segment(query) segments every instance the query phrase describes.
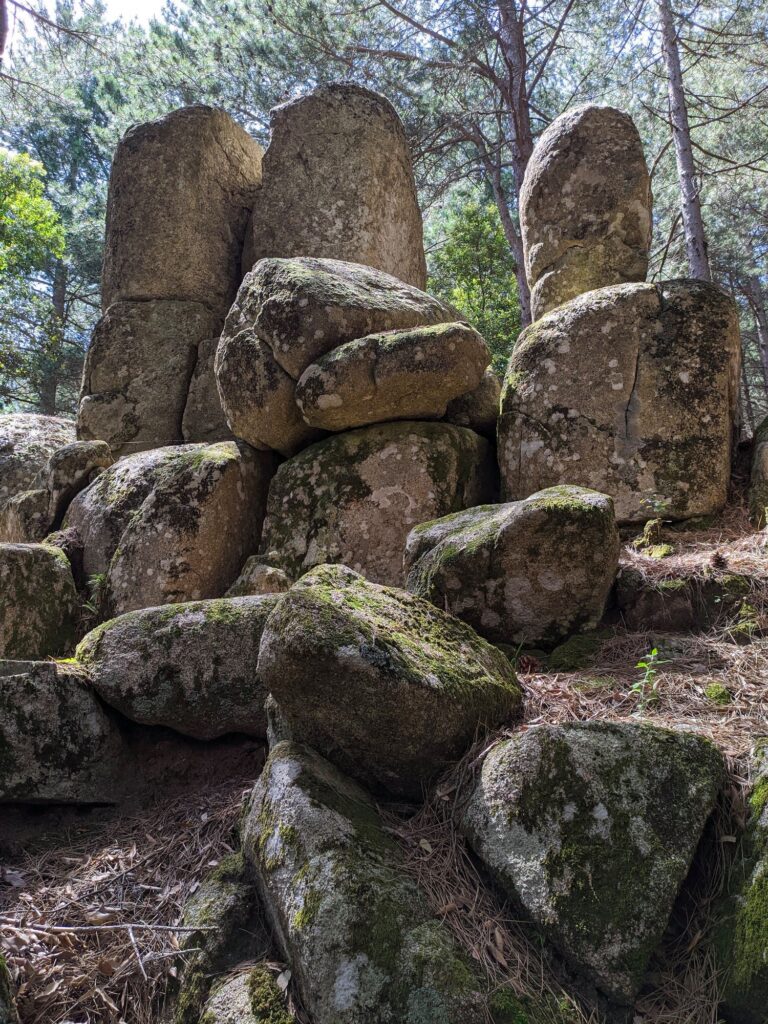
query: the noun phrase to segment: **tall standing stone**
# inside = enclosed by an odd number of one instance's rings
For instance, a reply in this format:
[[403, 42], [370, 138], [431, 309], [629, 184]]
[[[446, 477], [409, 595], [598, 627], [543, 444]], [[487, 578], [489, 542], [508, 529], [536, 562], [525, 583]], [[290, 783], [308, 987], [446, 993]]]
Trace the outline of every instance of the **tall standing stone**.
[[520, 219], [534, 319], [585, 292], [610, 285], [645, 280], [652, 229], [650, 180], [638, 132], [630, 116], [612, 107], [585, 105], [558, 117], [541, 136], [527, 168], [520, 201]]
[[422, 289], [427, 281], [422, 226], [408, 144], [400, 119], [391, 104], [379, 94], [352, 84], [331, 84], [271, 111], [271, 141], [264, 158], [263, 184], [256, 197], [252, 221], [243, 254], [244, 269], [248, 269], [261, 258], [305, 256], [331, 258], [364, 264], [384, 271]]
[[222, 110], [200, 104], [175, 110], [160, 119], [131, 127], [117, 146], [110, 176], [102, 286], [102, 303], [105, 310], [115, 301], [168, 299], [203, 302], [223, 318], [239, 285], [241, 249], [250, 208], [261, 177], [262, 148]]
[[222, 430], [213, 432], [216, 440], [227, 436], [212, 379], [212, 360], [204, 343], [218, 334], [241, 279], [242, 244], [254, 196], [261, 179], [261, 147], [223, 111], [200, 105], [178, 109], [157, 120], [130, 128], [117, 147], [110, 176], [102, 286], [103, 316], [96, 327], [83, 378], [77, 426], [80, 438], [108, 440], [116, 456], [187, 440], [212, 440], [208, 423], [197, 429], [192, 418], [186, 432], [182, 427], [188, 392], [199, 356], [209, 364], [201, 369], [208, 378], [210, 400], [214, 407], [209, 419], [217, 420]]

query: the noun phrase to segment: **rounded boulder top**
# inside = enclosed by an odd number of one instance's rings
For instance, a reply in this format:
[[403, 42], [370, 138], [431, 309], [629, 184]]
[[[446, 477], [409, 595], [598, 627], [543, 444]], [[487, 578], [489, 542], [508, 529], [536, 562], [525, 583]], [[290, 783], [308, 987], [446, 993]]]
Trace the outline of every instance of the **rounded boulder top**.
[[583, 105], [556, 118], [539, 139], [526, 170], [520, 202], [520, 215], [528, 281], [532, 290], [533, 319], [586, 291], [610, 285], [645, 280], [652, 227], [652, 201], [650, 179], [639, 134], [629, 114], [609, 106]]

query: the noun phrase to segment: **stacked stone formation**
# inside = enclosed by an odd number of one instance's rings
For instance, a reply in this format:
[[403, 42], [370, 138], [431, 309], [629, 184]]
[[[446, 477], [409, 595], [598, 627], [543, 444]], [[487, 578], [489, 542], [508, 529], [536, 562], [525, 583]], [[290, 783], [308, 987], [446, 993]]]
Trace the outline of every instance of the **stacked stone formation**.
[[[271, 448], [290, 458], [279, 469], [271, 488], [262, 544], [264, 559], [293, 578], [323, 562], [342, 562], [382, 583], [402, 583], [402, 551], [407, 534], [415, 524], [496, 498], [493, 452], [487, 439], [472, 430], [443, 422], [449, 403], [478, 390], [484, 398], [490, 390], [484, 377], [491, 357], [483, 338], [443, 303], [381, 271], [346, 261], [310, 258], [264, 259], [246, 276], [227, 319], [216, 356], [216, 375], [222, 403], [232, 432], [257, 448]], [[487, 412], [479, 423], [487, 431]]]
[[626, 115], [611, 108], [585, 107], [559, 117], [545, 132], [531, 159], [521, 200], [521, 224], [536, 321], [523, 332], [510, 360], [502, 392], [498, 451], [505, 498], [521, 499], [543, 488], [567, 482], [611, 494], [620, 522], [644, 521], [650, 518], [681, 519], [718, 511], [725, 505], [738, 400], [740, 351], [737, 310], [733, 301], [713, 285], [685, 279], [645, 285], [651, 216], [648, 176], [636, 130]]
[[[196, 189], [215, 189], [205, 150], [177, 142], [184, 125], [202, 123], [233, 149], [243, 141], [222, 113], [194, 107], [128, 134], [113, 174], [105, 279], [107, 308], [95, 341], [79, 418], [115, 442], [81, 441], [59, 422], [6, 425], [0, 541], [47, 539], [47, 543], [0, 543], [0, 624], [0, 676], [0, 801], [116, 802], [137, 773], [136, 739], [143, 729], [170, 730], [200, 758], [202, 747], [234, 732], [270, 741], [270, 756], [242, 820], [242, 850], [220, 866], [191, 902], [185, 962], [175, 1018], [177, 1023], [282, 1020], [282, 999], [269, 973], [256, 967], [220, 983], [214, 978], [255, 957], [238, 936], [256, 934], [290, 965], [300, 999], [316, 1024], [354, 1024], [378, 1018], [422, 1024], [545, 1019], [567, 1024], [571, 1013], [546, 995], [530, 1006], [505, 989], [494, 994], [411, 877], [372, 797], [415, 801], [484, 729], [514, 728], [524, 699], [504, 643], [552, 645], [601, 621], [616, 573], [619, 545], [616, 517], [631, 519], [648, 505], [674, 516], [723, 500], [722, 443], [729, 434], [736, 363], [732, 307], [716, 289], [691, 282], [644, 285], [650, 210], [647, 175], [631, 121], [606, 107], [578, 111], [546, 133], [525, 189], [523, 222], [538, 319], [513, 355], [505, 384], [500, 459], [509, 503], [496, 506], [496, 465], [491, 443], [498, 392], [482, 337], [419, 288], [421, 228], [404, 147], [393, 153], [394, 206], [374, 207], [390, 178], [374, 149], [402, 132], [386, 102], [356, 87], [334, 87], [278, 110], [245, 249], [257, 262], [237, 292], [236, 206], [252, 186], [237, 174], [228, 198], [201, 206]], [[490, 875], [554, 950], [625, 1020], [725, 779], [722, 755], [704, 738], [631, 723], [589, 722], [516, 729], [482, 755], [457, 823]], [[177, 229], [173, 206], [140, 260], [130, 168], [142, 152], [161, 185], [172, 173], [161, 157], [165, 138], [175, 173], [186, 167], [199, 216], [215, 237], [216, 271], [203, 290], [208, 255], [198, 248], [168, 271], [166, 295], [154, 283], [161, 236]], [[751, 832], [750, 877], [729, 907], [722, 959], [729, 976], [728, 1005], [752, 1024], [764, 1007], [765, 968], [750, 942], [766, 861], [763, 818]], [[324, 132], [341, 120], [340, 140], [325, 166], [354, 155], [346, 127], [362, 133], [360, 187], [343, 194], [333, 222], [323, 218], [327, 176], [317, 173], [314, 193], [299, 196], [300, 163], [322, 168]], [[93, 629], [63, 664], [41, 660], [73, 651], [87, 578], [92, 582], [89, 607], [116, 618]], [[589, 359], [598, 363], [616, 401], [589, 406]], [[203, 442], [163, 447], [161, 433], [171, 421]], [[158, 337], [172, 349], [165, 383], [153, 362]], [[604, 195], [594, 179], [610, 161], [624, 168]], [[287, 211], [313, 203], [315, 218], [288, 228]], [[558, 188], [563, 194], [556, 227], [541, 220]], [[709, 457], [709, 478], [691, 476], [690, 460]], [[381, 267], [364, 246], [378, 230]], [[89, 384], [111, 380], [120, 387], [90, 395]], [[234, 297], [218, 346], [215, 327]], [[732, 971], [733, 945], [740, 949], [742, 973]], [[222, 440], [224, 410], [236, 440]], [[354, 235], [356, 202], [366, 229]]]

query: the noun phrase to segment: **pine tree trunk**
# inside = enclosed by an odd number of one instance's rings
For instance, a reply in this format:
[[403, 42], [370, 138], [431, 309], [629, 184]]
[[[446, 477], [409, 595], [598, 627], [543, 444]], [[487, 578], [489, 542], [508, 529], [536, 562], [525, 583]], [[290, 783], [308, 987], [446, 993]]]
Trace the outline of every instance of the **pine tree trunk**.
[[[515, 203], [515, 208], [519, 210], [519, 200], [525, 174], [533, 149], [533, 140], [527, 84], [528, 58], [525, 37], [525, 20], [523, 12], [518, 10], [515, 0], [500, 0], [499, 5], [501, 46], [507, 73], [503, 93], [510, 136], [512, 175]], [[521, 313], [521, 325], [525, 327], [531, 323], [531, 311], [530, 294], [526, 275], [522, 240], [507, 207], [506, 218], [509, 223], [505, 223], [505, 212], [499, 207], [506, 236], [516, 261], [516, 273]]]
[[667, 72], [670, 115], [681, 195], [682, 213], [689, 269], [692, 277], [711, 282], [711, 277], [701, 207], [699, 190], [697, 185], [681, 65], [673, 14], [670, 0], [658, 0], [658, 4], [662, 34], [662, 49]]
[[62, 260], [56, 260], [54, 265], [52, 298], [53, 316], [45, 367], [41, 377], [39, 389], [39, 409], [45, 415], [57, 415], [57, 394], [59, 383], [59, 374], [64, 336], [66, 312], [66, 293], [68, 277], [68, 268]]
[[760, 281], [757, 276], [751, 275], [742, 281], [742, 291], [748, 302], [754, 316], [757, 332], [758, 348], [764, 386], [768, 392], [768, 313]]
[[752, 400], [746, 368], [745, 360], [742, 353], [742, 364], [741, 368], [744, 403], [744, 407], [746, 423], [749, 427], [750, 435], [754, 434], [755, 424], [754, 408]]

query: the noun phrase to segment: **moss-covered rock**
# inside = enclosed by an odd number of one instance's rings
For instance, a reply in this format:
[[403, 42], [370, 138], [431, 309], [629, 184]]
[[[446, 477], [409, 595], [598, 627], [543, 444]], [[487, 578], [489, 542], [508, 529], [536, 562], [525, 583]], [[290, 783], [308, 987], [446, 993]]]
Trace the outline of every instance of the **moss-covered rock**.
[[491, 356], [483, 337], [467, 324], [453, 323], [372, 334], [337, 347], [306, 368], [296, 386], [295, 398], [304, 420], [312, 426], [326, 430], [339, 431], [379, 422], [406, 419], [439, 419], [444, 416], [448, 402], [479, 386]]
[[408, 589], [469, 623], [482, 635], [495, 643], [554, 644], [576, 631], [594, 628], [602, 617], [618, 567], [620, 543], [611, 498], [582, 488], [564, 486], [547, 489], [519, 502], [474, 508], [416, 527], [407, 538], [405, 556]]
[[680, 280], [654, 284], [627, 284], [590, 291], [551, 311], [523, 332], [509, 362], [502, 394], [499, 428], [499, 453], [504, 497], [511, 501], [556, 484], [567, 483], [589, 487], [613, 496], [619, 522], [642, 522], [655, 517], [675, 520], [719, 511], [725, 504], [730, 473], [732, 437], [738, 399], [740, 348], [736, 303], [714, 286], [700, 281]]
[[293, 580], [282, 570], [265, 563], [262, 556], [255, 555], [248, 558], [238, 577], [226, 593], [228, 597], [250, 596], [283, 593], [290, 589]]
[[705, 575], [692, 569], [680, 568], [662, 577], [645, 573], [631, 565], [622, 565], [618, 574], [615, 591], [616, 605], [626, 626], [632, 630], [646, 630], [701, 632], [738, 618], [752, 588], [752, 580], [744, 574], [708, 570]]
[[[230, 1024], [230, 1018], [216, 1015], [209, 1021], [205, 1014], [209, 1007], [205, 1005], [211, 991], [216, 988], [216, 977], [246, 960], [264, 956], [270, 947], [257, 891], [250, 876], [242, 853], [238, 852], [226, 858], [206, 876], [185, 906], [182, 922], [185, 927], [193, 930], [184, 932], [181, 941], [182, 949], [191, 951], [184, 958], [179, 989], [172, 1018], [175, 1024]], [[233, 1017], [231, 1024], [251, 1024], [250, 1017]], [[267, 1024], [282, 1024], [278, 1021], [267, 1019]]]
[[404, 591], [374, 585], [344, 566], [321, 566], [302, 578], [278, 603], [265, 625], [259, 660], [259, 674], [279, 704], [296, 738], [307, 742], [367, 784], [416, 797], [436, 770], [463, 754], [480, 726], [494, 726], [510, 720], [519, 708], [522, 697], [512, 668], [506, 656], [476, 635], [469, 626]]
[[275, 747], [256, 786], [243, 829], [245, 855], [257, 870], [263, 897], [305, 1007], [315, 1024], [483, 1024], [486, 987], [472, 964], [457, 947], [448, 929], [431, 913], [423, 894], [404, 872], [399, 847], [383, 829], [376, 808], [367, 794], [310, 749], [282, 742]]
[[137, 608], [222, 596], [236, 577], [245, 559], [257, 549], [269, 485], [274, 466], [273, 456], [233, 441], [210, 445], [186, 445], [129, 456], [102, 473], [70, 506], [65, 525], [77, 528], [84, 544], [84, 568], [86, 575], [105, 574], [103, 611], [114, 615]]
[[262, 546], [268, 561], [294, 578], [318, 564], [342, 562], [381, 584], [401, 585], [403, 581], [402, 556], [407, 534], [416, 524], [495, 499], [497, 478], [492, 449], [487, 440], [466, 429], [441, 423], [403, 421], [376, 425], [333, 436], [312, 446], [280, 467], [270, 489]]
[[256, 671], [260, 641], [266, 620], [278, 597], [262, 596], [222, 599], [170, 605], [129, 612], [94, 629], [77, 647], [77, 660], [89, 670], [93, 686], [105, 702], [135, 722], [165, 726], [197, 739], [213, 739], [233, 731], [259, 737], [266, 737], [265, 690]]
[[117, 724], [101, 704], [88, 683], [87, 676], [76, 665], [47, 662], [0, 661], [0, 801], [48, 802], [111, 802], [123, 792], [124, 747]]
[[630, 1004], [638, 990], [649, 958], [665, 929], [677, 894], [725, 776], [722, 756], [711, 743], [697, 736], [638, 725], [610, 723], [577, 723], [555, 726], [537, 725], [494, 747], [486, 757], [461, 823], [475, 850], [509, 894], [576, 968], [584, 972], [610, 999]]
[[33, 487], [35, 479], [49, 457], [56, 449], [75, 441], [75, 425], [73, 421], [57, 417], [25, 413], [0, 414], [0, 507], [10, 498]]
[[725, 894], [719, 905], [719, 920], [714, 932], [714, 945], [723, 977], [721, 1010], [729, 1024], [765, 1024], [768, 1015], [768, 738], [757, 743], [753, 752], [753, 782], [748, 802], [748, 819], [727, 878]]
[[66, 654], [74, 643], [79, 611], [78, 599], [70, 564], [65, 554], [57, 548], [43, 544], [0, 544], [0, 658], [33, 659]]
[[285, 997], [278, 987], [275, 974], [262, 964], [239, 972], [214, 984], [198, 1024], [294, 1024], [296, 1018], [287, 1010]]
[[540, 137], [527, 168], [520, 203], [520, 218], [534, 319], [585, 292], [617, 283], [645, 280], [651, 239], [652, 203], [650, 180], [640, 136], [630, 116], [613, 107], [589, 104], [569, 110], [554, 120]]

